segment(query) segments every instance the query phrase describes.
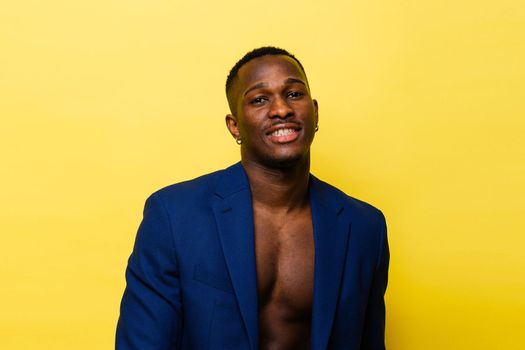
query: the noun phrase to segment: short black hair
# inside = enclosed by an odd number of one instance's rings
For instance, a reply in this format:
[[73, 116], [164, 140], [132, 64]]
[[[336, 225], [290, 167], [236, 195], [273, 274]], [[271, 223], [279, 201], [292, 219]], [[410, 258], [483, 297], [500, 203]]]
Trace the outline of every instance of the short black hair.
[[237, 76], [239, 69], [244, 65], [253, 59], [268, 55], [282, 55], [287, 56], [291, 58], [296, 61], [299, 66], [306, 77], [306, 73], [304, 68], [299, 60], [292, 54], [286, 50], [281, 48], [270, 46], [265, 46], [254, 49], [243, 56], [233, 67], [230, 71], [227, 78], [226, 83], [226, 93], [231, 112], [234, 113], [234, 107], [232, 104], [230, 93], [232, 85], [234, 80]]

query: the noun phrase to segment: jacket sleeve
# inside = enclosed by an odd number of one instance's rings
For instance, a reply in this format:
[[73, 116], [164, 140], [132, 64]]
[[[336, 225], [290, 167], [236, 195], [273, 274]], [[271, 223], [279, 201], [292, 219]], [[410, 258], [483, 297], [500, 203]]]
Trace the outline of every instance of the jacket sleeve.
[[387, 236], [387, 231], [384, 217], [381, 213], [381, 219], [380, 250], [377, 267], [374, 276], [366, 311], [365, 325], [361, 343], [361, 350], [385, 350], [385, 306], [384, 295], [386, 291], [388, 279], [389, 257], [390, 257]]
[[179, 346], [181, 330], [181, 298], [177, 264], [171, 228], [168, 215], [160, 199], [154, 194], [146, 202], [144, 210], [144, 216], [138, 231], [133, 251], [128, 261], [126, 272], [126, 288], [122, 299], [120, 313], [116, 333], [116, 350], [146, 350], [175, 349]]

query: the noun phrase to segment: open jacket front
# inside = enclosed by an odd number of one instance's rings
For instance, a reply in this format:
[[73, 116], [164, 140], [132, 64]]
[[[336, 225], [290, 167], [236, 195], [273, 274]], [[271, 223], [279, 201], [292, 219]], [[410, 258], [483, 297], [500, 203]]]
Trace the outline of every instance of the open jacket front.
[[[191, 349], [258, 349], [258, 313], [252, 204], [248, 179], [241, 164], [237, 163], [229, 168], [165, 188], [153, 194], [146, 202], [143, 218], [126, 272], [127, 286], [123, 296], [116, 338], [116, 350]], [[310, 175], [309, 191], [314, 233], [315, 255], [311, 335], [312, 349], [384, 349], [385, 315], [384, 295], [387, 284], [389, 254], [384, 216], [377, 209], [348, 195]]]

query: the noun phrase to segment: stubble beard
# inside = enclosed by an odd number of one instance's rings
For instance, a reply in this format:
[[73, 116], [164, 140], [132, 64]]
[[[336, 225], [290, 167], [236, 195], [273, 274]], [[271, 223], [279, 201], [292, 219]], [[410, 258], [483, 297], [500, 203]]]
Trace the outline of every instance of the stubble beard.
[[269, 169], [274, 169], [285, 170], [293, 168], [305, 164], [305, 161], [309, 166], [310, 156], [310, 145], [304, 152], [299, 152], [292, 154], [281, 155], [275, 154], [258, 154], [256, 153], [248, 159], [244, 156], [246, 152], [241, 152], [244, 159], [254, 162], [260, 165]]

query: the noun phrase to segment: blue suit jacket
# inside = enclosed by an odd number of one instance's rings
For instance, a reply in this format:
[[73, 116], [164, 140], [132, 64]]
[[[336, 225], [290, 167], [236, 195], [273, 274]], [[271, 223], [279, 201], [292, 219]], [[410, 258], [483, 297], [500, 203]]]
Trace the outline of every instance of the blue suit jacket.
[[[229, 168], [189, 181], [167, 187], [153, 194], [146, 202], [143, 221], [140, 226], [126, 272], [127, 285], [122, 301], [116, 336], [117, 350], [188, 349], [258, 349], [258, 315], [252, 205], [248, 180], [241, 164], [237, 163]], [[312, 311], [311, 340], [312, 349], [384, 349], [385, 312], [384, 295], [387, 284], [389, 254], [384, 217], [379, 210], [346, 194], [310, 175], [309, 188], [315, 246], [314, 287]]]

